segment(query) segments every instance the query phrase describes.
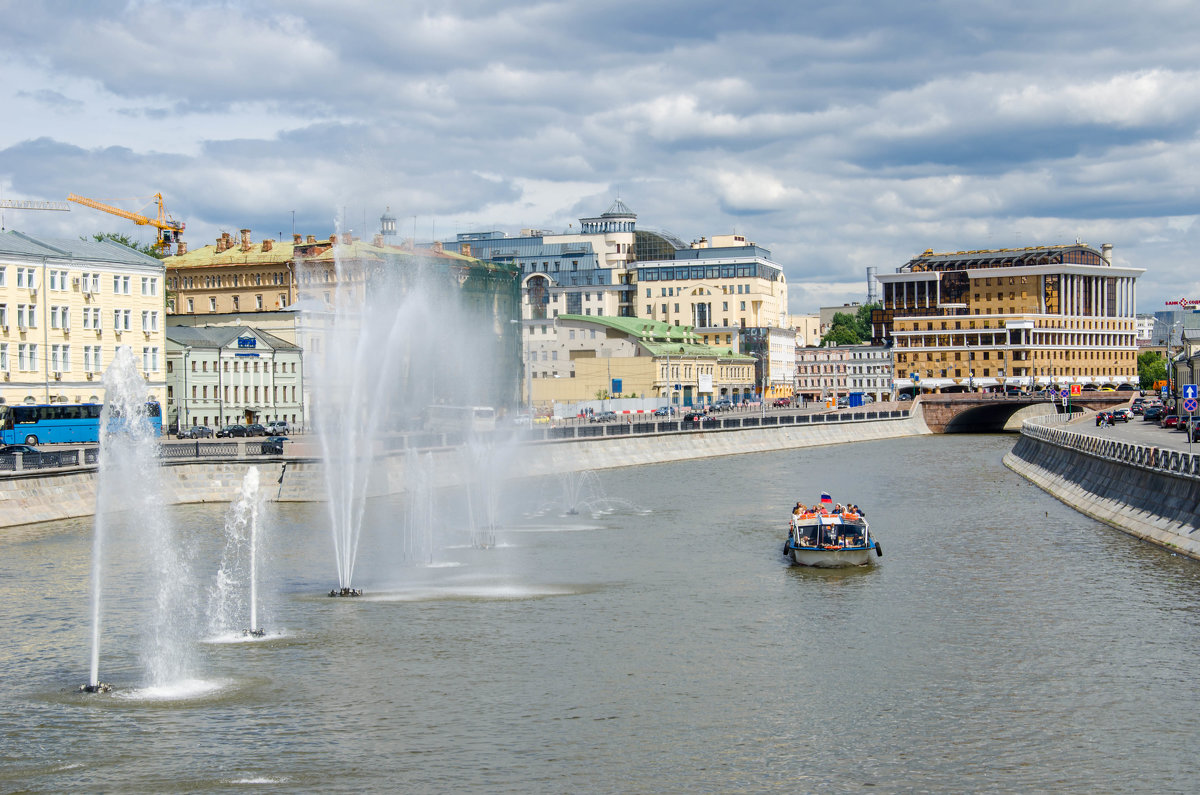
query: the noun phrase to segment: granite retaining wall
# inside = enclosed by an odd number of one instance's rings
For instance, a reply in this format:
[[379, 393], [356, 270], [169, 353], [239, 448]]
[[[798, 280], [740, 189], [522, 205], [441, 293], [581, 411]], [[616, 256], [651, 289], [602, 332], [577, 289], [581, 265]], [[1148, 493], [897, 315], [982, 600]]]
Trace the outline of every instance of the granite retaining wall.
[[1004, 459], [1005, 465], [1076, 510], [1131, 535], [1195, 559], [1200, 558], [1200, 456], [1080, 434], [1032, 421], [1025, 423], [1016, 446]]
[[[467, 456], [485, 454], [489, 469], [521, 477], [549, 476], [562, 472], [635, 466], [728, 455], [746, 454], [919, 435], [931, 433], [918, 412], [904, 418], [865, 420], [823, 424], [610, 437], [503, 446], [473, 452], [460, 448], [436, 448], [420, 452], [423, 461], [431, 461], [437, 486], [461, 484], [462, 474], [470, 469]], [[298, 502], [323, 501], [325, 493], [322, 462], [314, 458], [259, 457], [215, 461], [167, 461], [161, 469], [166, 504], [229, 502], [235, 497], [248, 467], [258, 466], [263, 488], [272, 500]], [[39, 471], [0, 475], [0, 528], [91, 515], [95, 512], [97, 473], [95, 466]], [[407, 479], [405, 470], [412, 458], [402, 451], [382, 459], [371, 473], [366, 491], [373, 497], [404, 492]]]

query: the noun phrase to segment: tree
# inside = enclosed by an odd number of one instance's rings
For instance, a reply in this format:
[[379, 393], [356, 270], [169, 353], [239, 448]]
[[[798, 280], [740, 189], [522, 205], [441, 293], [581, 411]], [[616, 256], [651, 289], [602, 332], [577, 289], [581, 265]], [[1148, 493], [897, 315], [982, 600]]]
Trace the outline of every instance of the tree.
[[1151, 389], [1156, 381], [1167, 381], [1166, 362], [1158, 351], [1146, 351], [1138, 356], [1137, 363], [1140, 387], [1144, 389]]
[[866, 304], [859, 307], [855, 314], [841, 312], [835, 313], [828, 330], [822, 338], [822, 345], [836, 345], [859, 344], [868, 341], [872, 338], [871, 327], [871, 314], [874, 309], [879, 308], [879, 304]]
[[152, 244], [143, 244], [134, 240], [127, 235], [119, 233], [106, 232], [93, 234], [93, 239], [98, 242], [110, 241], [123, 245], [140, 252], [159, 259], [163, 259], [164, 255], [159, 253]]

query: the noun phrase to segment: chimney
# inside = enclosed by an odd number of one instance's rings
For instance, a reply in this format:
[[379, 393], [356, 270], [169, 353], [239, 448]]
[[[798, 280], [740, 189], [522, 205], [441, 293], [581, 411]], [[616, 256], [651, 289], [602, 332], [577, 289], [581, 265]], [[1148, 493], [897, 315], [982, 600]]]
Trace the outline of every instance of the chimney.
[[1106, 264], [1110, 266], [1112, 265], [1112, 253], [1113, 245], [1110, 243], [1102, 244], [1102, 257]]
[[224, 237], [218, 237], [215, 242], [215, 249], [216, 253], [222, 253], [224, 250]]
[[187, 253], [187, 243], [181, 240], [177, 245], [177, 255], [181, 256]]
[[460, 253], [468, 257], [472, 256], [472, 252], [470, 244], [466, 243], [462, 243], [460, 246]]
[[435, 253], [443, 253], [443, 247], [441, 241], [433, 241], [432, 246], [432, 251]]
[[373, 245], [377, 247], [383, 247], [383, 233], [376, 233], [373, 238]]
[[293, 233], [293, 244], [296, 245], [300, 244], [302, 241], [302, 235], [298, 233]]
[[315, 235], [307, 235], [306, 239], [306, 243], [311, 244], [315, 244], [316, 242]]
[[240, 229], [241, 237], [241, 250], [244, 252], [251, 250], [252, 244], [250, 239], [251, 233], [251, 229]]
[[263, 239], [261, 249], [264, 253], [269, 252], [272, 250], [274, 240], [270, 239]]

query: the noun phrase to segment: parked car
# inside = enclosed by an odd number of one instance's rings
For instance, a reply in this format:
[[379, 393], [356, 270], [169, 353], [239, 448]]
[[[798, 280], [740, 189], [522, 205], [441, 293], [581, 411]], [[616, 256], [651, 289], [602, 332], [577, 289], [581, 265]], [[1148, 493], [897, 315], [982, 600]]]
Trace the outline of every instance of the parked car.
[[914, 397], [910, 394], [906, 393], [901, 393], [898, 398], [899, 401], [911, 401]]
[[235, 424], [236, 425], [228, 425], [218, 430], [215, 435], [218, 438], [226, 438], [245, 437], [248, 435], [244, 426]]
[[1195, 442], [1200, 441], [1200, 422], [1196, 422], [1192, 424], [1191, 433], [1191, 441]]
[[212, 428], [204, 425], [196, 425], [198, 426], [186, 427], [180, 431], [176, 438], [181, 439], [192, 439], [209, 438], [213, 436], [214, 432]]
[[268, 422], [265, 427], [268, 435], [285, 435], [289, 433], [290, 429], [287, 421], [283, 420]]
[[13, 455], [19, 453], [26, 455], [38, 455], [41, 451], [31, 445], [19, 444], [13, 444], [0, 447], [0, 455]]
[[266, 428], [261, 424], [254, 423], [244, 426], [246, 430], [246, 436], [268, 436], [269, 434]]
[[772, 403], [772, 407], [791, 407], [791, 399], [788, 397], [781, 397], [775, 399]]
[[271, 435], [262, 441], [263, 454], [270, 454], [283, 455], [283, 443], [289, 441], [288, 437], [280, 435]]
[[594, 413], [588, 420], [592, 422], [605, 422], [615, 420], [617, 416], [616, 412], [611, 410]]
[[653, 416], [663, 417], [664, 416], [668, 417], [672, 415], [673, 411], [670, 406], [662, 406], [657, 408], [653, 412]]
[[713, 403], [713, 409], [719, 411], [730, 410], [735, 406], [730, 398], [721, 398]]
[[1178, 427], [1180, 420], [1179, 414], [1168, 414], [1163, 416], [1160, 422], [1161, 427], [1166, 428], [1174, 428]]

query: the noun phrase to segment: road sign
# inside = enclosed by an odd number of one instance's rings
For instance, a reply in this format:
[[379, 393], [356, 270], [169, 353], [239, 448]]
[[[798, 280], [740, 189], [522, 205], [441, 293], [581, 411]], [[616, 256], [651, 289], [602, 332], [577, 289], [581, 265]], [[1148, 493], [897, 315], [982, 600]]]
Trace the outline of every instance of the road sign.
[[1070, 387], [1070, 394], [1073, 396], [1077, 396], [1081, 395], [1082, 391], [1082, 385], [1078, 384], [1071, 384]]
[[1198, 397], [1197, 392], [1197, 385], [1193, 384], [1182, 385], [1183, 397], [1186, 398], [1196, 399]]
[[913, 382], [915, 383], [919, 382], [919, 375], [916, 373], [912, 373], [910, 377]]
[[1183, 402], [1184, 410], [1190, 414], [1196, 412], [1197, 408], [1197, 399], [1193, 397], [1194, 398], [1186, 398]]
[[1059, 394], [1063, 399], [1068, 397], [1070, 393], [1067, 388], [1062, 388]]

